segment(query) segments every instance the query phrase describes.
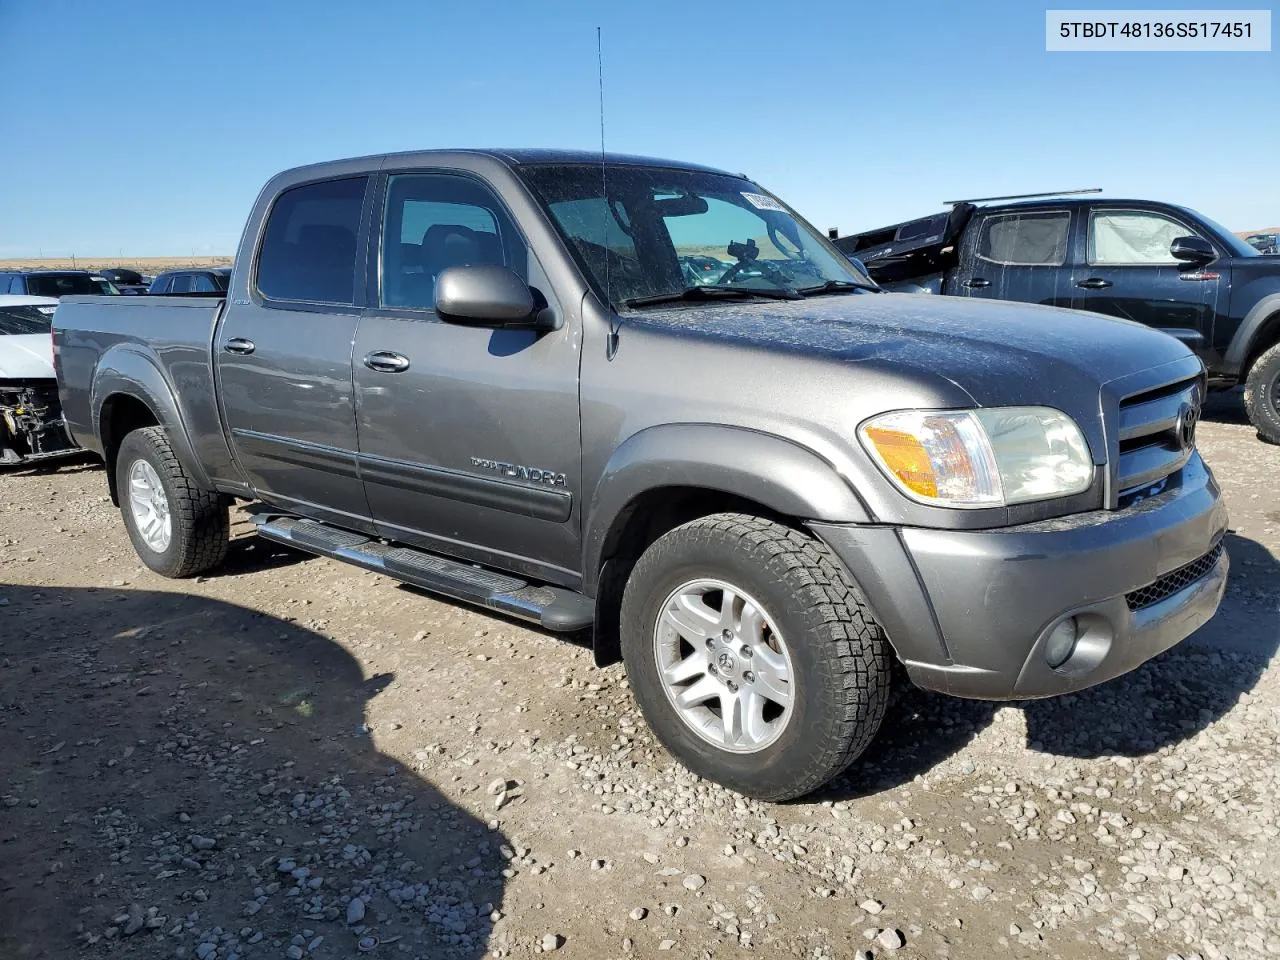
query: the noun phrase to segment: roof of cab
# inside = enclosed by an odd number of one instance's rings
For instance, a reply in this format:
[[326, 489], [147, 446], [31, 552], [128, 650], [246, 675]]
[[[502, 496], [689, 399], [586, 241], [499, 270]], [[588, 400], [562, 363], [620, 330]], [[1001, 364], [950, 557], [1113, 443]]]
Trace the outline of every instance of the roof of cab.
[[442, 163], [452, 159], [487, 157], [512, 167], [541, 164], [563, 164], [568, 165], [599, 164], [603, 161], [612, 165], [649, 166], [733, 176], [720, 169], [688, 162], [616, 153], [604, 153], [580, 150], [545, 148], [467, 148], [463, 149], [437, 149], [372, 155], [335, 160], [302, 166], [283, 171], [276, 179], [287, 177], [291, 179], [301, 171], [320, 173], [324, 168], [361, 166], [374, 170], [395, 165], [396, 160], [410, 160], [417, 163], [437, 157]]

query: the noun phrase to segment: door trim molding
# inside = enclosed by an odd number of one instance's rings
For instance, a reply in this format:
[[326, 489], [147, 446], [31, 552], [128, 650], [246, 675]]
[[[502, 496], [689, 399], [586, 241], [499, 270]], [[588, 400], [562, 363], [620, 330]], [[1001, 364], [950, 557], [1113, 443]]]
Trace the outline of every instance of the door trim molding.
[[244, 444], [248, 453], [291, 465], [314, 469], [321, 469], [351, 479], [360, 479], [356, 453], [350, 450], [263, 433], [243, 428], [233, 428], [231, 432], [238, 445]]
[[376, 484], [542, 520], [562, 523], [569, 520], [572, 510], [572, 494], [566, 490], [533, 486], [513, 481], [477, 476], [466, 472], [414, 463], [362, 453], [358, 455], [359, 470], [366, 484]]

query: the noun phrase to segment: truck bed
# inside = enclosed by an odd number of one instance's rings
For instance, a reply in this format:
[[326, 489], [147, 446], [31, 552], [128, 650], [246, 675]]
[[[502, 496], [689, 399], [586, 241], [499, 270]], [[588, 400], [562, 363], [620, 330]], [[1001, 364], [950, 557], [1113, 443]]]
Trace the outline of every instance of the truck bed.
[[61, 299], [53, 319], [54, 361], [62, 387], [61, 398], [68, 431], [79, 445], [103, 455], [92, 413], [105, 397], [92, 397], [89, 386], [96, 383], [98, 392], [108, 394], [113, 385], [140, 387], [144, 395], [167, 389], [183, 422], [171, 426], [187, 431], [194, 449], [211, 464], [230, 458], [220, 425], [213, 381], [212, 345], [215, 328], [226, 299], [221, 296], [180, 296], [128, 297], [72, 296]]
[[861, 233], [844, 236], [834, 241], [837, 248], [848, 256], [860, 259], [877, 282], [888, 289], [940, 293], [942, 274], [955, 263], [956, 246], [976, 206], [969, 203], [957, 203], [949, 211]]

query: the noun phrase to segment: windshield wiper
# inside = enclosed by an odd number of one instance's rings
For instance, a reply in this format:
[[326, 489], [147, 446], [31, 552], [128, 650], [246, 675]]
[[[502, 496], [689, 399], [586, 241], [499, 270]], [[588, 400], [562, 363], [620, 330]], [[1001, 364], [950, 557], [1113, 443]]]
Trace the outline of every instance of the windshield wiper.
[[798, 292], [807, 296], [809, 295], [833, 292], [858, 291], [881, 293], [888, 292], [876, 285], [844, 280], [828, 280], [822, 284], [810, 287], [799, 288]]
[[705, 300], [739, 297], [760, 297], [768, 299], [793, 300], [804, 299], [803, 293], [791, 288], [758, 288], [710, 285], [692, 285], [681, 291], [650, 296], [629, 298], [622, 302], [627, 306], [641, 306], [671, 302]]

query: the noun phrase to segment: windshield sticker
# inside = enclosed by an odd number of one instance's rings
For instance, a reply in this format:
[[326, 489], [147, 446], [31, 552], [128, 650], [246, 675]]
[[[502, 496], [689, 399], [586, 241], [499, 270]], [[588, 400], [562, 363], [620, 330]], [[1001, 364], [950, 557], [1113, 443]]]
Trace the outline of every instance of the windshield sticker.
[[785, 212], [787, 211], [779, 202], [768, 196], [755, 193], [743, 192], [741, 195], [751, 204], [758, 209]]

